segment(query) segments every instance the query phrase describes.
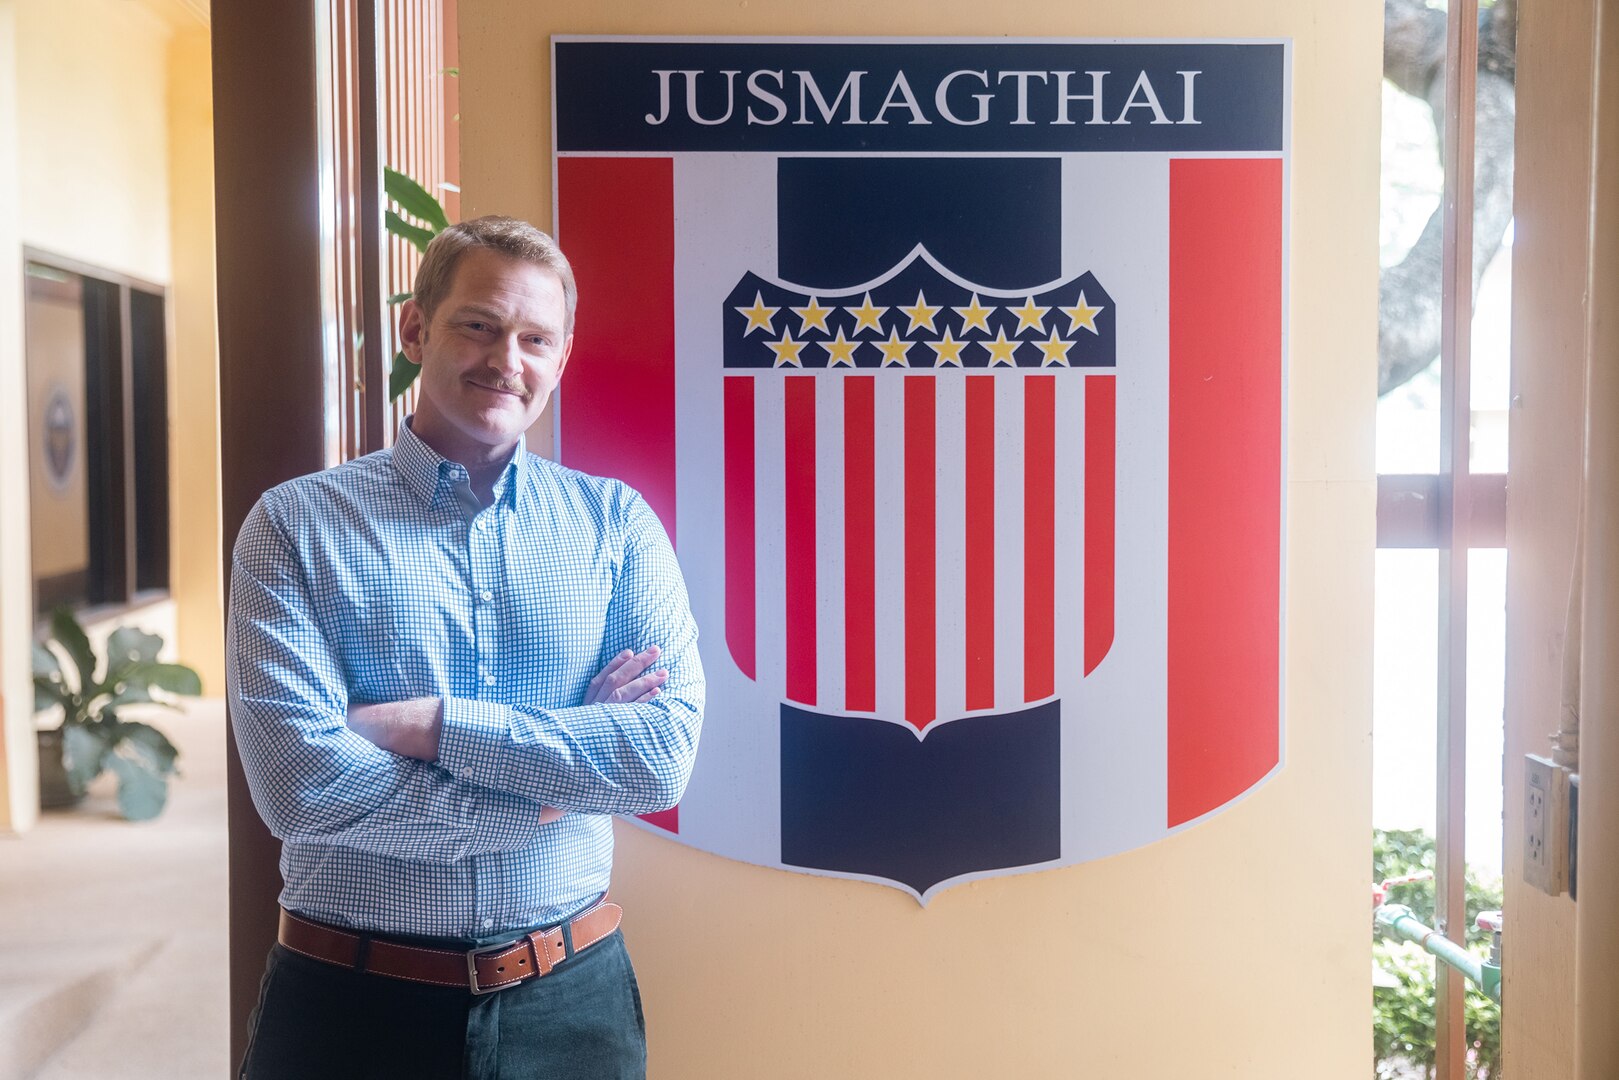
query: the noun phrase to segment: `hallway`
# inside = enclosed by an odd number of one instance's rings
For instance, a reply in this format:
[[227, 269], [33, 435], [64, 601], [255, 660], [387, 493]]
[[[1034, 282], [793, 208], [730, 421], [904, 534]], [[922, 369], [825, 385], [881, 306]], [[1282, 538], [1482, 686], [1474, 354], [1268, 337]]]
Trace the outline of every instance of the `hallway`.
[[168, 1080], [223, 1076], [228, 1072], [228, 1026], [224, 705], [219, 699], [192, 702], [185, 714], [165, 714], [155, 720], [180, 748], [182, 776], [173, 782], [166, 812], [149, 824], [118, 821], [110, 776], [102, 776], [81, 808], [43, 814], [37, 827], [24, 837], [0, 836], [0, 909], [8, 913], [0, 929], [0, 1079], [70, 1080], [89, 1077]]

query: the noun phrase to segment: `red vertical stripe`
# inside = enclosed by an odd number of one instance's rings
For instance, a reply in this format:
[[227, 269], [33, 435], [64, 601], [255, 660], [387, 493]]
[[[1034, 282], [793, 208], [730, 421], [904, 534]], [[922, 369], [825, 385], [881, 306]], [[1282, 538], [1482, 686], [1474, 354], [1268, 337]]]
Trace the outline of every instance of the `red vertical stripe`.
[[905, 718], [920, 729], [936, 718], [936, 427], [934, 376], [905, 376], [904, 381], [904, 535]]
[[1275, 159], [1185, 159], [1170, 162], [1170, 325], [1168, 627], [1168, 823], [1173, 826], [1207, 813], [1252, 786], [1279, 760], [1279, 661], [1281, 401], [1282, 163]]
[[1054, 694], [1055, 462], [1055, 376], [1025, 376], [1024, 593], [1024, 700], [1033, 702]]
[[1088, 676], [1110, 651], [1115, 631], [1115, 483], [1116, 451], [1116, 381], [1113, 375], [1095, 375], [1086, 377], [1084, 497], [1084, 672]]
[[784, 379], [783, 477], [785, 512], [785, 691], [788, 699], [811, 706], [817, 701], [816, 444], [815, 376], [797, 376]]
[[[565, 158], [558, 161], [558, 239], [568, 253], [579, 292], [590, 299], [577, 310], [575, 343], [561, 392], [560, 461], [586, 472], [620, 478], [644, 496], [672, 540], [677, 542], [673, 273], [674, 262], [673, 167], [672, 159]], [[677, 807], [646, 819], [671, 831], [679, 831]]]
[[876, 685], [875, 530], [874, 378], [870, 376], [847, 376], [843, 379], [844, 399], [844, 504], [846, 708], [851, 711], [875, 711]]
[[566, 157], [558, 160], [558, 239], [570, 258], [580, 295], [588, 299], [578, 306], [575, 345], [561, 389], [561, 461], [586, 472], [620, 478], [640, 492], [660, 518], [672, 540], [677, 536], [673, 286], [674, 240], [672, 159]]
[[755, 425], [753, 376], [729, 376], [724, 379], [725, 595], [725, 634], [729, 651], [739, 670], [750, 679], [756, 678]]
[[967, 376], [965, 384], [965, 589], [965, 705], [968, 710], [989, 709], [995, 706], [995, 512], [995, 441], [994, 420], [995, 378], [991, 376]]

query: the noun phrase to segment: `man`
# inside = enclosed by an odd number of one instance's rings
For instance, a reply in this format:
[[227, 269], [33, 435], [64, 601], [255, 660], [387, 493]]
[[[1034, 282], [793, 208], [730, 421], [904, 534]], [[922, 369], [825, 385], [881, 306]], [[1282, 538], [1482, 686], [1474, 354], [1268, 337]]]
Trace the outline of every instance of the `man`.
[[705, 689], [684, 584], [666, 536], [648, 504], [622, 483], [581, 474], [525, 452], [523, 439], [561, 378], [571, 352], [575, 291], [571, 268], [550, 237], [524, 223], [490, 216], [451, 227], [431, 243], [400, 321], [405, 355], [422, 368], [418, 406], [391, 448], [267, 491], [244, 523], [234, 553], [227, 649], [232, 720], [255, 805], [282, 845], [281, 935], [268, 963], [243, 1074], [252, 1077], [627, 1077], [644, 1075], [644, 1029], [634, 976], [617, 929], [619, 909], [605, 900], [612, 860], [611, 814], [649, 813], [678, 802], [694, 758]]

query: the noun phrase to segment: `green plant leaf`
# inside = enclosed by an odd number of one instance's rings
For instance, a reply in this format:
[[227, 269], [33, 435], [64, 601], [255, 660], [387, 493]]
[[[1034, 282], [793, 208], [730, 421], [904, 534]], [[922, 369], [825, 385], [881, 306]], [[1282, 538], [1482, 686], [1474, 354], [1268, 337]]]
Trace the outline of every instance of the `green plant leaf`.
[[109, 636], [107, 647], [107, 659], [109, 667], [155, 661], [163, 644], [162, 637], [134, 627], [120, 627]]
[[448, 228], [449, 223], [444, 210], [438, 200], [413, 179], [398, 171], [384, 167], [384, 188], [387, 195], [407, 213], [430, 226], [433, 234]]
[[140, 722], [123, 722], [122, 731], [126, 745], [141, 754], [158, 774], [167, 775], [174, 772], [179, 751], [161, 731], [151, 725]]
[[[111, 687], [112, 695], [106, 702], [108, 708], [134, 703], [150, 703], [154, 701], [149, 691], [149, 686], [143, 682], [132, 682], [122, 679]], [[121, 674], [127, 676], [127, 672]]]
[[63, 760], [69, 787], [76, 794], [83, 794], [90, 782], [102, 772], [109, 748], [104, 729], [96, 725], [75, 724], [63, 726]]
[[401, 351], [395, 354], [390, 374], [389, 391], [390, 404], [396, 400], [409, 388], [421, 372], [420, 365], [413, 362]]
[[393, 209], [385, 212], [385, 221], [388, 233], [402, 238], [424, 253], [434, 234], [427, 229], [405, 222]]
[[396, 305], [412, 298], [413, 293], [408, 291], [390, 295], [387, 299], [388, 305]]
[[125, 677], [127, 686], [143, 685], [149, 689], [155, 687], [173, 694], [185, 696], [196, 696], [201, 694], [200, 677], [195, 670], [184, 664], [172, 663], [143, 663], [130, 668]]
[[77, 668], [80, 680], [77, 688], [80, 694], [89, 697], [95, 685], [96, 658], [83, 628], [70, 609], [64, 606], [54, 609], [51, 618], [51, 631], [53, 639], [59, 643]]
[[70, 716], [74, 706], [74, 695], [58, 682], [36, 675], [34, 679], [35, 698], [34, 709], [37, 712], [60, 705]]
[[158, 815], [165, 806], [168, 792], [168, 783], [165, 776], [153, 770], [149, 765], [135, 757], [116, 754], [109, 756], [109, 766], [118, 778], [118, 800], [120, 811], [128, 821], [148, 820]]
[[62, 674], [60, 664], [56, 654], [41, 642], [33, 643], [32, 661], [33, 675], [37, 678], [44, 678], [49, 679], [54, 676], [54, 681], [60, 683]]

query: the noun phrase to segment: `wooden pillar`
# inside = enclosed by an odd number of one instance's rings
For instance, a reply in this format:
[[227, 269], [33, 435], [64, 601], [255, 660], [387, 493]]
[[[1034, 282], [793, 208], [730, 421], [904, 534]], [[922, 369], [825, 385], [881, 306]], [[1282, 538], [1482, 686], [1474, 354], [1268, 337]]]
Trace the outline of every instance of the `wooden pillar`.
[[[256, 0], [214, 0], [212, 6], [219, 330], [222, 528], [227, 585], [231, 552], [241, 523], [263, 491], [286, 479], [323, 467], [323, 401], [315, 5], [262, 4]], [[274, 932], [279, 889], [278, 848], [252, 806], [232, 739], [229, 746], [230, 932], [232, 1056], [238, 1062], [245, 1048], [246, 1024]]]
[[1619, 1075], [1619, 945], [1619, 719], [1619, 1], [1601, 0], [1598, 7], [1594, 70], [1594, 165], [1591, 221], [1590, 340], [1587, 387], [1585, 589], [1582, 634], [1583, 638], [1575, 985], [1575, 1074], [1578, 1080], [1608, 1080]]

